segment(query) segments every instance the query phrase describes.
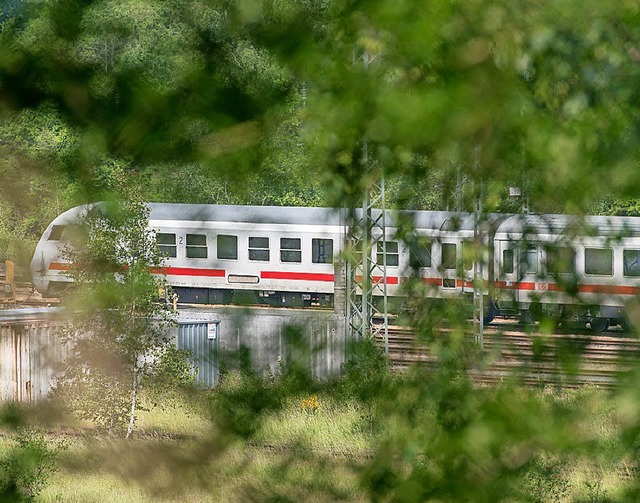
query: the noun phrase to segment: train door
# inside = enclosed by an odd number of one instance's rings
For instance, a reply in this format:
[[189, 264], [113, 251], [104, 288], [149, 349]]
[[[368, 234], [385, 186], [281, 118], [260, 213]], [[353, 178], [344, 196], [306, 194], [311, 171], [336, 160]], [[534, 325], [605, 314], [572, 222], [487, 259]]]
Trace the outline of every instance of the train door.
[[462, 258], [459, 264], [461, 268], [462, 280], [461, 284], [463, 293], [465, 292], [469, 293], [473, 293], [474, 289], [474, 265], [477, 258], [476, 256], [477, 252], [474, 248], [474, 243], [471, 241], [464, 241], [461, 243], [462, 249]]
[[441, 242], [441, 258], [440, 265], [442, 273], [442, 283], [443, 293], [446, 291], [456, 291], [457, 267], [458, 263], [459, 243], [455, 242]]
[[518, 249], [517, 242], [505, 240], [497, 241], [496, 251], [497, 259], [496, 269], [495, 273], [497, 278], [496, 284], [498, 305], [501, 311], [518, 310], [520, 299], [518, 256]]

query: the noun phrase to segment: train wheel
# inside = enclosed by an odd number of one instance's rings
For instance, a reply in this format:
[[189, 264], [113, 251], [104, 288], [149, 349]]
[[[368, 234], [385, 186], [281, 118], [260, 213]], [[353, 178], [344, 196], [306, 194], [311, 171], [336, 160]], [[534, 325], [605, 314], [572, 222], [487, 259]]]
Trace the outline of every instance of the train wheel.
[[605, 331], [609, 326], [609, 319], [607, 318], [595, 318], [590, 322], [591, 328], [592, 330], [597, 333], [601, 333]]
[[632, 331], [633, 329], [632, 325], [630, 323], [626, 317], [617, 320], [618, 323], [624, 332], [628, 333]]

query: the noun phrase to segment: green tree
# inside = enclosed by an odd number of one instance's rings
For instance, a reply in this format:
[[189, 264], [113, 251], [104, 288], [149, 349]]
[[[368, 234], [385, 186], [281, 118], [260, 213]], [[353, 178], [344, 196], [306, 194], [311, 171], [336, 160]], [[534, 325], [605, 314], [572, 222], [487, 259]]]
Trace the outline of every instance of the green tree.
[[163, 303], [160, 293], [165, 287], [162, 277], [158, 275], [162, 267], [162, 257], [158, 250], [154, 233], [148, 227], [148, 209], [141, 203], [130, 203], [120, 204], [103, 204], [89, 207], [77, 228], [77, 234], [65, 251], [66, 258], [73, 264], [70, 274], [73, 284], [69, 293], [68, 309], [75, 313], [74, 322], [68, 331], [71, 353], [66, 362], [64, 372], [58, 381], [56, 390], [81, 417], [90, 419], [109, 430], [127, 425], [126, 437], [132, 435], [139, 398], [140, 384], [148, 373], [156, 373], [172, 343], [166, 333], [173, 316]]
[[64, 120], [50, 103], [43, 103], [34, 108], [17, 111], [4, 110], [0, 115], [0, 177], [3, 181], [0, 185], [0, 257], [12, 259], [22, 266], [26, 266], [43, 229], [52, 219], [74, 203], [78, 195], [78, 187], [67, 174], [64, 168], [73, 154], [75, 133], [65, 124]]

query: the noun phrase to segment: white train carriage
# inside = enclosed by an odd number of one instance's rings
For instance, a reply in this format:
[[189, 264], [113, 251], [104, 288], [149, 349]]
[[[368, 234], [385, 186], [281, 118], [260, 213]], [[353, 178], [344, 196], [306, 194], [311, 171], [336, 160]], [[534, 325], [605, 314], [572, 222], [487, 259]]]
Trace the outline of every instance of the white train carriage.
[[167, 257], [164, 271], [168, 281], [183, 302], [212, 303], [244, 302], [288, 306], [310, 306], [329, 307], [333, 304], [335, 274], [334, 261], [340, 254], [343, 231], [338, 210], [312, 208], [163, 204], [151, 203], [149, 221], [150, 227], [155, 230], [160, 249]]
[[563, 215], [515, 215], [506, 219], [498, 228], [495, 235], [494, 267], [497, 272], [495, 284], [497, 309], [501, 314], [518, 314], [526, 319], [536, 317], [541, 311], [556, 315], [566, 314], [590, 325], [596, 331], [603, 331], [610, 325], [626, 325], [625, 305], [640, 292], [640, 219], [631, 217], [586, 217], [582, 219]]
[[[166, 255], [165, 266], [162, 271], [182, 302], [193, 303], [263, 303], [271, 305], [328, 307], [333, 304], [334, 282], [334, 259], [340, 255], [343, 232], [339, 212], [331, 209], [310, 208], [205, 205], [149, 203], [149, 227], [155, 231], [160, 251]], [[71, 280], [66, 273], [70, 266], [60, 258], [68, 229], [82, 218], [89, 206], [80, 206], [63, 213], [49, 225], [38, 244], [31, 266], [33, 282], [36, 289], [45, 295], [54, 296]]]
[[[344, 239], [344, 215], [338, 210], [318, 208], [236, 206], [149, 203], [149, 227], [155, 231], [159, 247], [167, 258], [162, 271], [182, 302], [212, 304], [237, 303], [254, 303], [288, 307], [332, 307], [335, 287], [335, 260], [340, 257]], [[474, 215], [461, 213], [418, 211], [387, 214], [387, 238], [372, 250], [372, 260], [381, 266], [385, 262], [382, 250], [386, 251], [386, 279], [388, 296], [398, 296], [403, 281], [413, 274], [430, 286], [429, 297], [448, 298], [471, 294], [473, 286]], [[71, 227], [79, 221], [89, 206], [80, 206], [61, 214], [46, 229], [37, 247], [32, 264], [33, 285], [44, 295], [55, 296], [71, 280], [66, 273], [71, 266], [60, 258], [66, 235]], [[484, 252], [482, 277], [487, 286], [492, 280], [490, 233], [485, 233], [482, 245]], [[408, 240], [399, 240], [392, 222], [394, 217], [411, 219], [414, 231]], [[382, 277], [374, 275], [374, 296], [382, 295]], [[494, 226], [500, 216], [493, 215], [482, 224]], [[356, 271], [356, 281], [361, 280], [362, 271]]]

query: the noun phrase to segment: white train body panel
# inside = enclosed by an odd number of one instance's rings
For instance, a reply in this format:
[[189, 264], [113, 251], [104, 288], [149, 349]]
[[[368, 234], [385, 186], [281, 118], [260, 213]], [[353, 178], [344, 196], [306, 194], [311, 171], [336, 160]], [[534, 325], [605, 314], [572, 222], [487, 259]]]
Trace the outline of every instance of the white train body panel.
[[[224, 222], [211, 223], [207, 222], [194, 226], [192, 222], [162, 222], [151, 219], [150, 227], [159, 233], [176, 235], [177, 256], [167, 258], [165, 265], [168, 282], [173, 286], [215, 288], [254, 289], [285, 291], [293, 288], [297, 291], [310, 291], [326, 293], [334, 293], [334, 263], [313, 263], [311, 254], [313, 240], [331, 240], [331, 257], [339, 257], [341, 230], [328, 226], [314, 226], [228, 223]], [[207, 258], [187, 258], [187, 235], [206, 236]], [[287, 262], [282, 260], [279, 245], [281, 239], [300, 240], [300, 262]], [[237, 238], [237, 258], [218, 258], [217, 239], [219, 235]], [[255, 251], [268, 252], [268, 259], [251, 260], [249, 256], [249, 243], [251, 238], [268, 239], [268, 248], [259, 248]]]
[[[583, 222], [565, 215], [531, 215], [527, 216], [513, 216], [503, 222], [495, 234], [494, 266], [496, 273], [495, 283], [498, 305], [510, 303], [522, 310], [528, 309], [534, 302], [550, 305], [564, 306], [573, 305], [593, 306], [591, 316], [616, 319], [623, 316], [624, 306], [640, 293], [640, 219], [633, 217], [586, 217]], [[564, 257], [565, 261], [559, 261], [558, 257]], [[638, 260], [637, 266], [631, 259]]]

